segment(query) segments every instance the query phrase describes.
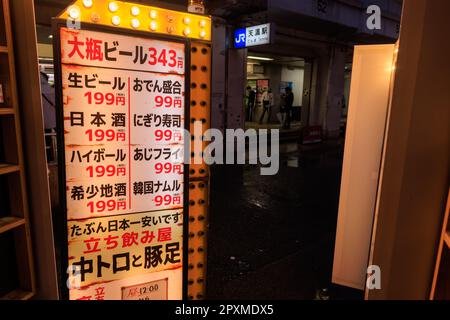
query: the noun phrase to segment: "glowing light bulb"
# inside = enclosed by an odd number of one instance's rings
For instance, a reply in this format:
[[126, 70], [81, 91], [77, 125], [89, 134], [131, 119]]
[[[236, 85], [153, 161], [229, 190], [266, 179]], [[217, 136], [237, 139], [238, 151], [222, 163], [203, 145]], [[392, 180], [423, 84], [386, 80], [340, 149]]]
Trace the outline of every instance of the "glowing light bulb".
[[75, 20], [79, 18], [80, 16], [80, 11], [78, 7], [74, 6], [73, 6], [69, 8], [68, 13], [70, 17], [71, 18]]
[[140, 21], [137, 19], [132, 19], [131, 22], [132, 27], [136, 29], [137, 27], [138, 29], [140, 25]]
[[150, 13], [150, 18], [152, 19], [156, 19], [157, 17], [157, 11], [153, 10], [151, 10]]
[[140, 12], [140, 11], [139, 7], [135, 6], [134, 6], [132, 7], [131, 8], [131, 14], [134, 16], [138, 16]]
[[150, 29], [153, 31], [157, 30], [157, 23], [154, 21], [153, 20], [150, 24]]
[[183, 33], [184, 33], [185, 36], [189, 36], [189, 35], [191, 32], [190, 28], [188, 27], [186, 28], [185, 28]]
[[112, 19], [112, 24], [117, 26], [118, 25], [119, 25], [121, 20], [119, 16], [113, 16]]
[[84, 7], [89, 8], [91, 8], [93, 4], [93, 1], [91, 0], [83, 0], [83, 3]]
[[115, 2], [113, 1], [109, 3], [109, 7], [108, 5], [110, 11], [114, 13], [115, 12], [118, 10], [118, 4]]
[[200, 38], [205, 38], [206, 36], [206, 31], [202, 30], [200, 33]]
[[188, 23], [189, 25], [191, 21], [189, 17], [185, 17], [183, 20], [184, 24], [188, 25]]
[[201, 20], [199, 23], [201, 27], [205, 27], [206, 25], [206, 21], [205, 20]]

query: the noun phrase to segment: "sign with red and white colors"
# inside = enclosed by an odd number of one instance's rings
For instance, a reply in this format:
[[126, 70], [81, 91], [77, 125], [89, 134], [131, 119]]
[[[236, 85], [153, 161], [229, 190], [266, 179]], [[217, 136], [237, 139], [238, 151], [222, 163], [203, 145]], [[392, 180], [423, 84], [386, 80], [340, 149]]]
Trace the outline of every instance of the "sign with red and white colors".
[[[71, 288], [70, 293], [72, 299], [95, 297], [95, 291], [102, 287], [102, 297], [121, 299], [162, 297], [181, 298], [182, 249], [184, 188], [185, 69], [185, 43], [156, 40], [92, 31], [60, 28], [61, 50], [61, 71], [64, 126], [66, 189], [69, 248], [69, 266], [73, 269], [69, 281], [79, 283]], [[169, 292], [163, 294], [160, 289], [168, 287]]]

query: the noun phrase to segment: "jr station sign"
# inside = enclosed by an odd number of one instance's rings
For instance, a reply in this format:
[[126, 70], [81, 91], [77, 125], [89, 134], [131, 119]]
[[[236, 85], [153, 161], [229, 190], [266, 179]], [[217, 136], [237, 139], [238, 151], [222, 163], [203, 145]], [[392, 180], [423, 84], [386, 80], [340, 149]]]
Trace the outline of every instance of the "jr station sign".
[[60, 285], [65, 298], [76, 300], [156, 300], [201, 299], [204, 294], [207, 204], [209, 171], [205, 164], [187, 165], [190, 145], [185, 139], [184, 130], [191, 130], [197, 120], [203, 122], [203, 132], [209, 128], [210, 118], [211, 17], [174, 11], [127, 2], [99, 0], [74, 1], [54, 22], [56, 87], [59, 114], [60, 168], [61, 202], [63, 206], [64, 236], [62, 274], [67, 274], [67, 281]]

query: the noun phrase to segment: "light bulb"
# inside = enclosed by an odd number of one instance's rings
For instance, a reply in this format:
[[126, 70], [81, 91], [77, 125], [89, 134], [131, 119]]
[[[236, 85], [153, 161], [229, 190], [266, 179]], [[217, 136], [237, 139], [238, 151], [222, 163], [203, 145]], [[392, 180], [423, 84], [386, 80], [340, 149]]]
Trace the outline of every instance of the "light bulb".
[[203, 29], [200, 33], [200, 38], [205, 38], [206, 37], [206, 33]]
[[113, 1], [109, 3], [109, 7], [108, 5], [110, 11], [114, 13], [115, 12], [118, 10], [118, 4], [115, 2]]
[[131, 8], [131, 14], [134, 16], [138, 16], [140, 12], [140, 11], [139, 7], [135, 6], [134, 6], [132, 7]]
[[153, 10], [151, 10], [150, 13], [150, 18], [152, 19], [156, 19], [157, 17], [157, 11]]
[[184, 24], [188, 25], [188, 23], [189, 25], [191, 21], [189, 17], [185, 17], [183, 20]]
[[150, 28], [153, 32], [154, 31], [157, 29], [157, 23], [154, 21], [153, 20], [150, 24]]
[[191, 32], [190, 28], [188, 27], [184, 29], [184, 34], [185, 36], [189, 36], [189, 35]]
[[78, 19], [80, 16], [80, 11], [78, 7], [74, 6], [72, 6], [71, 8], [70, 6], [68, 13], [71, 19], [72, 18], [74, 20]]
[[120, 17], [118, 16], [113, 16], [112, 19], [112, 24], [117, 26], [118, 25], [120, 24]]
[[136, 29], [137, 28], [140, 26], [140, 21], [137, 19], [132, 19], [131, 22], [132, 27]]
[[205, 27], [206, 25], [206, 21], [205, 20], [201, 20], [199, 23], [201, 27]]
[[93, 4], [93, 1], [91, 0], [83, 0], [83, 3], [84, 7], [89, 8], [91, 8]]

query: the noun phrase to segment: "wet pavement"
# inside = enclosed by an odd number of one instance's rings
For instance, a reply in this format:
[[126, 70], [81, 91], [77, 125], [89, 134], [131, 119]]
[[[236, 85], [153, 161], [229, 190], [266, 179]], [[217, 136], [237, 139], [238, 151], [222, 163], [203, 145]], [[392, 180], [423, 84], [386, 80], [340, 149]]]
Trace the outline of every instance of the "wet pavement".
[[311, 146], [303, 146], [296, 143], [285, 143], [280, 146], [281, 155], [280, 170], [277, 176], [261, 176], [259, 166], [217, 166], [212, 169], [210, 224], [208, 258], [207, 299], [316, 299], [318, 290], [328, 287], [329, 291], [322, 300], [331, 295], [331, 299], [361, 299], [363, 293], [331, 285], [331, 278], [343, 151], [343, 140], [326, 142]]

